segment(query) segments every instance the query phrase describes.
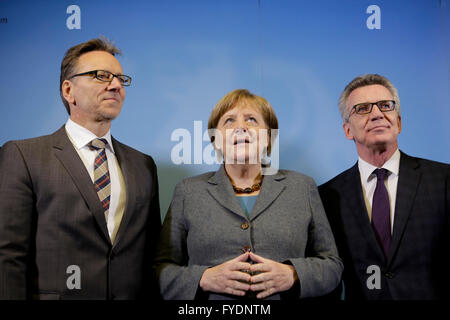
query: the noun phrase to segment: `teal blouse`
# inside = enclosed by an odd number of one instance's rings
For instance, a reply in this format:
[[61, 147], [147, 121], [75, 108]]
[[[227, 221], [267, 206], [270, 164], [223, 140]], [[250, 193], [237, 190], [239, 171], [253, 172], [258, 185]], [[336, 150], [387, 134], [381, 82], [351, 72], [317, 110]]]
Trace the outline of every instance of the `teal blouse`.
[[252, 211], [258, 195], [254, 195], [256, 196], [237, 196], [238, 201], [246, 215], [249, 219], [250, 214]]

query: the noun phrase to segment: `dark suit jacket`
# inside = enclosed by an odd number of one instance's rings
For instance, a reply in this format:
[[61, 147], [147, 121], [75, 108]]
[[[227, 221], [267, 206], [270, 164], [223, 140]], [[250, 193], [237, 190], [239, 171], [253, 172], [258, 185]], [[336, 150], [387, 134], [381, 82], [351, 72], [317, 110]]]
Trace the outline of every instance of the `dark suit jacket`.
[[[27, 298], [50, 299], [135, 299], [155, 288], [151, 283], [150, 262], [160, 226], [157, 171], [153, 159], [113, 139], [113, 146], [126, 183], [126, 208], [114, 244], [112, 244], [108, 235], [103, 209], [88, 173], [67, 135], [64, 126], [51, 135], [20, 141], [12, 141], [5, 144], [0, 153], [0, 299], [22, 299]], [[72, 265], [79, 266], [81, 273], [81, 289], [69, 289], [66, 282], [73, 273], [67, 273], [67, 268]]]
[[[346, 299], [434, 299], [448, 296], [449, 288], [449, 275], [447, 261], [450, 248], [449, 236], [450, 232], [449, 216], [450, 212], [450, 165], [412, 157], [401, 153], [394, 222], [391, 246], [386, 260], [372, 230], [364, 202], [358, 166], [357, 164], [318, 188], [337, 243], [339, 253], [344, 262], [344, 286]], [[381, 289], [368, 290], [367, 281], [374, 272], [366, 273], [369, 265], [377, 265], [381, 271]]]
[[274, 294], [267, 299], [310, 297], [318, 296], [328, 293], [337, 286], [341, 278], [342, 262], [338, 256], [333, 237], [315, 184], [312, 178], [292, 171], [280, 170], [276, 175], [265, 175], [260, 193], [248, 218], [239, 204], [223, 166], [216, 172], [211, 172], [185, 179], [176, 186], [172, 203], [164, 221], [157, 253], [156, 266], [163, 298], [177, 300], [206, 298], [211, 300], [234, 299], [238, 297], [221, 294], [202, 294], [199, 284], [201, 277], [206, 269], [234, 258], [241, 254], [243, 248], [249, 248], [257, 254], [269, 259], [293, 265], [299, 277], [300, 287], [294, 286], [286, 295]]

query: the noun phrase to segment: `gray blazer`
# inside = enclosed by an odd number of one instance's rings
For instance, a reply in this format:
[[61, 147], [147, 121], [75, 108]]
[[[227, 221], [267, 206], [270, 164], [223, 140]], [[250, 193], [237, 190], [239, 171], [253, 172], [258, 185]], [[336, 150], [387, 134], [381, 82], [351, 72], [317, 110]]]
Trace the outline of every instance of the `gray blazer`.
[[[262, 188], [249, 218], [244, 213], [234, 193], [223, 164], [217, 172], [210, 172], [183, 180], [176, 186], [172, 202], [164, 221], [158, 245], [155, 264], [161, 293], [164, 299], [191, 300], [205, 293], [199, 288], [199, 282], [203, 273], [206, 269], [234, 258], [243, 253], [242, 249], [248, 246], [257, 254], [276, 261], [293, 264], [299, 277], [300, 291], [297, 286], [292, 293], [296, 298], [312, 297], [323, 295], [334, 289], [340, 281], [343, 265], [338, 255], [333, 236], [328, 222], [315, 184], [312, 178], [292, 171], [280, 170], [277, 174], [264, 177]], [[228, 299], [236, 297], [220, 294], [209, 294], [208, 299]], [[284, 295], [276, 294], [268, 299], [281, 299]]]

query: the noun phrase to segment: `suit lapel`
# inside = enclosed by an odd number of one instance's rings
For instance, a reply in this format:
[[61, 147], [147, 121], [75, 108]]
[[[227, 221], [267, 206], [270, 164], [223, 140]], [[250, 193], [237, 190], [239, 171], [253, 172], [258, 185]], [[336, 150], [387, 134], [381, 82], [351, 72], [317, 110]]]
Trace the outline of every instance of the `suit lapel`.
[[392, 240], [389, 252], [389, 262], [391, 263], [399, 246], [402, 237], [414, 202], [421, 175], [416, 169], [419, 167], [419, 163], [413, 158], [401, 152], [399, 174], [397, 189], [397, 194], [396, 198], [395, 211], [393, 231]]
[[208, 180], [209, 186], [208, 184], [207, 190], [216, 201], [221, 205], [232, 212], [246, 219], [247, 218], [238, 201], [234, 193], [231, 183], [228, 178], [223, 163], [217, 172]]
[[53, 134], [54, 141], [53, 146], [55, 155], [59, 160], [70, 176], [93, 215], [99, 226], [105, 239], [110, 242], [103, 208], [94, 187], [93, 183], [83, 163], [71, 142], [70, 141], [65, 130], [65, 125]]
[[[351, 219], [356, 222], [361, 235], [361, 241], [365, 241], [369, 242], [369, 247], [373, 248], [374, 252], [383, 262], [384, 258], [384, 254], [376, 238], [368, 216], [367, 210], [363, 196], [363, 194], [358, 163], [356, 163], [349, 171], [345, 184], [341, 190], [345, 190], [344, 195], [345, 195], [343, 200], [347, 205], [348, 209], [346, 213], [343, 212], [343, 222], [344, 228], [347, 226], [353, 226], [353, 223], [346, 223], [345, 219]], [[354, 234], [355, 230], [348, 230], [345, 234]]]
[[126, 202], [122, 219], [114, 242], [114, 246], [117, 246], [125, 231], [129, 222], [134, 211], [136, 200], [136, 189], [137, 185], [136, 184], [138, 180], [136, 176], [136, 173], [130, 161], [126, 159], [125, 153], [122, 147], [118, 141], [113, 138], [112, 137], [112, 141], [116, 157], [122, 173], [124, 179], [126, 191]]
[[264, 179], [261, 190], [259, 194], [253, 209], [249, 216], [251, 221], [257, 218], [266, 208], [270, 206], [286, 187], [281, 181], [285, 179], [285, 175], [279, 171], [274, 175], [268, 175], [264, 176]]

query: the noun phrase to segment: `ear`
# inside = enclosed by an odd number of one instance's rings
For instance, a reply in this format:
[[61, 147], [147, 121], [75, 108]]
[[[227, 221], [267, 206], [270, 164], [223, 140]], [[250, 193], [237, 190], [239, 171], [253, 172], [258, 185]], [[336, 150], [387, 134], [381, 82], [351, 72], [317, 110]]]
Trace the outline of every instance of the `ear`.
[[347, 139], [352, 140], [354, 139], [354, 137], [352, 133], [351, 127], [349, 122], [345, 122], [344, 121], [343, 126], [344, 133]]
[[260, 131], [257, 133], [260, 139], [258, 139], [260, 144], [259, 146], [267, 150], [268, 146], [269, 146], [271, 137], [271, 133], [269, 128], [266, 128], [262, 129], [257, 129]]
[[222, 143], [218, 143], [217, 140], [218, 140], [216, 136], [216, 139], [212, 143], [216, 152], [216, 156], [219, 163], [223, 160], [223, 154], [222, 147]]
[[397, 118], [398, 126], [398, 132], [400, 135], [401, 129], [401, 117], [399, 114]]
[[73, 95], [73, 88], [72, 83], [68, 80], [64, 80], [64, 81], [61, 86], [62, 94], [65, 100], [70, 104], [74, 105], [75, 103], [75, 99]]
[[215, 149], [221, 151], [222, 151], [223, 145], [223, 137], [221, 131], [215, 128], [216, 129], [209, 129], [207, 130], [212, 130], [213, 133], [212, 134], [214, 138], [214, 140], [212, 143]]
[[222, 148], [223, 146], [221, 142], [218, 142], [218, 139], [215, 139], [213, 143], [213, 145], [216, 151], [222, 152]]
[[267, 138], [265, 147], [267, 150], [271, 142], [271, 129], [269, 128], [265, 129], [267, 130], [266, 136]]

